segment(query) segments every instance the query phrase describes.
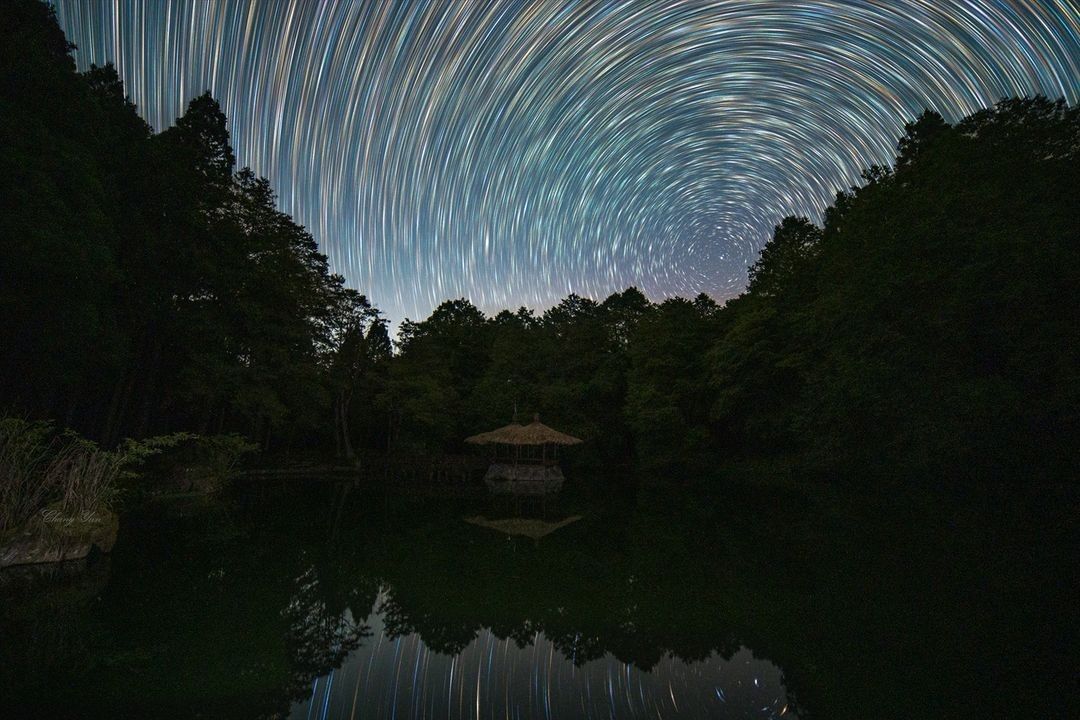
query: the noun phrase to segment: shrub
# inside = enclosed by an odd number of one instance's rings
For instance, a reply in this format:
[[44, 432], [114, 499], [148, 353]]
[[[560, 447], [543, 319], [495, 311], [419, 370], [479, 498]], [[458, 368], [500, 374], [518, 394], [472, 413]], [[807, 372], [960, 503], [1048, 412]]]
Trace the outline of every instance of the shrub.
[[63, 514], [71, 517], [82, 516], [100, 508], [110, 509], [116, 499], [118, 479], [134, 475], [134, 468], [147, 458], [194, 436], [184, 433], [151, 438], [143, 441], [124, 440], [116, 450], [109, 451], [69, 430], [58, 434], [51, 422], [30, 422], [20, 418], [0, 417], [0, 533], [19, 527], [41, 508], [56, 502]]
[[258, 449], [257, 445], [249, 442], [239, 434], [225, 434], [197, 438], [195, 446], [200, 465], [204, 468], [211, 489], [219, 489], [230, 480], [242, 456], [253, 452]]

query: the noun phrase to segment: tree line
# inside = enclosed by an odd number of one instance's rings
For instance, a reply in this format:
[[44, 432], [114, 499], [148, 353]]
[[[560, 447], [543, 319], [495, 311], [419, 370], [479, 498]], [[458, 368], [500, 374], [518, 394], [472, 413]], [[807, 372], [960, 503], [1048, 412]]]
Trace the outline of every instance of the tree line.
[[456, 451], [466, 435], [506, 423], [516, 406], [523, 420], [534, 410], [589, 442], [583, 456], [605, 466], [621, 460], [672, 478], [707, 476], [719, 465], [772, 459], [804, 476], [870, 482], [950, 477], [950, 487], [1043, 487], [1076, 477], [1080, 397], [1080, 166], [1080, 110], [1058, 99], [1010, 98], [951, 125], [931, 110], [906, 125], [893, 166], [868, 168], [860, 185], [838, 193], [819, 226], [803, 216], [783, 218], [751, 268], [745, 292], [721, 306], [706, 295], [651, 302], [634, 287], [599, 302], [573, 294], [539, 315], [524, 307], [487, 317], [465, 299], [446, 301], [424, 321], [402, 323], [395, 355], [369, 369], [355, 427], [367, 446], [397, 447], [414, 451]]
[[394, 344], [377, 309], [330, 271], [312, 236], [277, 209], [270, 183], [235, 165], [225, 117], [209, 93], [194, 99], [174, 126], [155, 135], [139, 117], [111, 66], [77, 74], [65, 39], [47, 7], [30, 1], [11, 4], [3, 31], [0, 142], [0, 274], [0, 406], [59, 421], [106, 441], [166, 432], [241, 432], [269, 449], [313, 448], [351, 458], [366, 452], [460, 453], [463, 437], [538, 412], [553, 425], [588, 441], [579, 462], [633, 461], [674, 478], [695, 476], [733, 460], [775, 459], [813, 475], [856, 478], [949, 476], [1006, 485], [1075, 477], [1080, 395], [1080, 163], [1080, 111], [1061, 100], [1013, 97], [951, 124], [930, 110], [906, 125], [891, 167], [870, 167], [859, 186], [838, 193], [819, 224], [798, 216], [783, 219], [751, 268], [746, 292], [722, 305], [704, 295], [653, 302], [633, 287], [600, 301], [572, 295], [540, 314], [525, 308], [488, 316], [465, 299], [447, 300], [422, 321], [404, 320]]
[[208, 92], [192, 100], [173, 126], [157, 134], [139, 117], [112, 65], [77, 74], [66, 40], [50, 7], [38, 2], [23, 1], [6, 4], [0, 65], [0, 199], [0, 342], [1, 408], [52, 419], [106, 442], [183, 430], [205, 433], [240, 432], [262, 443], [310, 442], [323, 436], [338, 389], [335, 362], [352, 352], [357, 336], [374, 339], [386, 330], [368, 301], [331, 272], [312, 235], [278, 210], [270, 183], [246, 168], [237, 170], [224, 113]]

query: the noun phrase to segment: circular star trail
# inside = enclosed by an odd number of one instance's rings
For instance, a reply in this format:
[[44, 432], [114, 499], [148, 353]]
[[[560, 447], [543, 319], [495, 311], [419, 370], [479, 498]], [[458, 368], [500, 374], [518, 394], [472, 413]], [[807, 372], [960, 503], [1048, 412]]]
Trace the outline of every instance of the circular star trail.
[[1080, 7], [1075, 0], [899, 0], [863, 2], [772, 0], [615, 2], [418, 0], [405, 2], [268, 0], [262, 2], [58, 0], [57, 11], [81, 67], [114, 61], [133, 101], [155, 129], [167, 128], [192, 97], [209, 88], [228, 114], [239, 161], [272, 180], [284, 209], [313, 232], [336, 269], [394, 319], [423, 317], [441, 300], [465, 295], [487, 311], [524, 304], [542, 309], [571, 292], [598, 297], [634, 284], [653, 297], [702, 292], [725, 298], [742, 289], [748, 267], [780, 218], [791, 213], [817, 218], [837, 190], [853, 183], [865, 166], [890, 160], [904, 123], [929, 106], [953, 120], [1009, 95], [1042, 94], [1076, 103], [1080, 94]]

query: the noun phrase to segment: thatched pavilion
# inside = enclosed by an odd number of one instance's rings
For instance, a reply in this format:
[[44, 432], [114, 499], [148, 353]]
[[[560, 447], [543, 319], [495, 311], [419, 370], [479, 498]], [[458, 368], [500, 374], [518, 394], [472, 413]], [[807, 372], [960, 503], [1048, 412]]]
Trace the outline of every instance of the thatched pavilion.
[[492, 463], [484, 478], [490, 491], [497, 494], [526, 495], [546, 495], [558, 492], [566, 479], [557, 463], [558, 446], [581, 444], [582, 440], [553, 429], [540, 422], [539, 415], [534, 415], [533, 421], [525, 426], [515, 422], [501, 428], [466, 438], [466, 443], [491, 446], [493, 452]]

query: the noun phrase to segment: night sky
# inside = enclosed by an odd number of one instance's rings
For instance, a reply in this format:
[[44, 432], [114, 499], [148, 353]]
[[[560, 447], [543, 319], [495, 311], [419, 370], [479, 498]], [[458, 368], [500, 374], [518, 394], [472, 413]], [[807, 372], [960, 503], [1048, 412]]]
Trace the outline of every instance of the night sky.
[[928, 106], [953, 120], [1008, 95], [1040, 93], [1080, 101], [1080, 4], [1074, 0], [897, 0], [862, 2], [768, 0], [611, 2], [418, 0], [405, 2], [284, 0], [260, 2], [58, 0], [56, 7], [81, 69], [114, 60], [133, 101], [156, 130], [167, 128], [192, 96], [211, 89], [228, 115], [239, 162], [272, 179], [283, 209], [311, 230], [337, 270], [394, 320], [424, 317], [442, 299], [465, 296], [487, 311], [524, 304], [542, 309], [571, 292], [600, 298], [634, 284], [654, 298], [706, 292], [721, 300], [741, 291], [749, 265], [781, 216], [803, 213], [816, 221], [837, 190], [856, 182], [863, 167], [891, 160], [902, 125]]

